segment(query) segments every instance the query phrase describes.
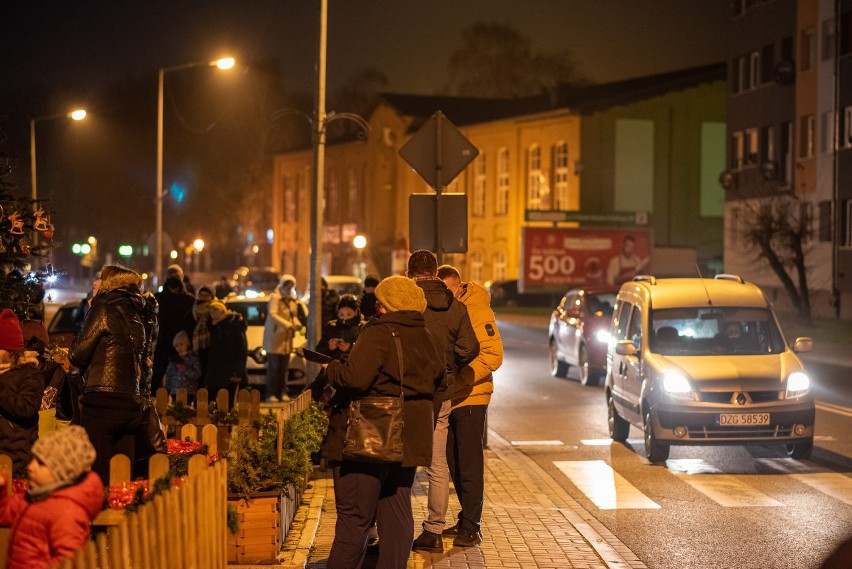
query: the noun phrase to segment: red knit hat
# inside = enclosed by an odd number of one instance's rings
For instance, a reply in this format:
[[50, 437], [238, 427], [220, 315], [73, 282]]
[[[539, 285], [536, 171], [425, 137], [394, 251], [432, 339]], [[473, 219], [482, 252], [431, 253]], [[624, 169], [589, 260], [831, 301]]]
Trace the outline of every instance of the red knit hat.
[[18, 319], [14, 312], [8, 308], [4, 308], [0, 314], [0, 349], [13, 352], [22, 349], [24, 345], [23, 336]]

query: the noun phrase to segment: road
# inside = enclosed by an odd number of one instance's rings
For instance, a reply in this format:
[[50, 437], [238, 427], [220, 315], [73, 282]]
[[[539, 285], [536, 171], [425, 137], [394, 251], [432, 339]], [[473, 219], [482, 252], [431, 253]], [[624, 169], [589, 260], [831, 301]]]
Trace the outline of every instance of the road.
[[820, 377], [832, 377], [817, 393], [818, 403], [815, 452], [809, 461], [787, 459], [782, 448], [766, 446], [732, 447], [673, 447], [666, 466], [653, 466], [645, 460], [641, 432], [633, 427], [626, 445], [610, 442], [607, 436], [606, 412], [602, 387], [583, 387], [574, 379], [559, 379], [549, 376], [546, 319], [497, 315], [506, 355], [495, 381], [495, 393], [489, 409], [489, 427], [520, 448], [651, 568], [755, 568], [792, 569], [815, 568], [852, 529], [852, 409], [848, 408], [852, 386], [844, 385], [842, 369], [820, 368]]

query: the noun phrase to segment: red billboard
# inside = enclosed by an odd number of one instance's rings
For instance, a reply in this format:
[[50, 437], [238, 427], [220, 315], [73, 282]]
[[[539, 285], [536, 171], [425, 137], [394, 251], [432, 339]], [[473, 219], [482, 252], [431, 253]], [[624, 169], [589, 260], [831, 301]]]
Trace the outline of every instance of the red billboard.
[[649, 271], [651, 246], [651, 229], [575, 229], [523, 227], [522, 263], [518, 289], [522, 292], [530, 292], [551, 290], [561, 292], [575, 286], [618, 285], [641, 273]]

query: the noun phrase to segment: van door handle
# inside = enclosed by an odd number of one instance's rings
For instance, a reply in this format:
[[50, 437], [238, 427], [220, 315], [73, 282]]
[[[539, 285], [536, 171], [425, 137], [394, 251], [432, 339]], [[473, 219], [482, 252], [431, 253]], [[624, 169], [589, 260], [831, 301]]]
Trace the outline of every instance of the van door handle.
[[619, 374], [623, 376], [625, 374], [626, 370], [626, 366], [624, 362], [622, 361], [620, 361], [619, 366]]

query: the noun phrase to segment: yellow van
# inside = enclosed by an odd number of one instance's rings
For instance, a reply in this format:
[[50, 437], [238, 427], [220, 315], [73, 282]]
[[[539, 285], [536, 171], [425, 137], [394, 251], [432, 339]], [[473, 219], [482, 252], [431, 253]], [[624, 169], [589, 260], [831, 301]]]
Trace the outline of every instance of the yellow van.
[[631, 424], [643, 430], [647, 459], [654, 464], [668, 459], [670, 445], [726, 445], [784, 443], [789, 456], [800, 460], [810, 457], [813, 446], [815, 410], [808, 374], [796, 353], [812, 350], [812, 339], [800, 337], [790, 347], [785, 340], [768, 300], [758, 287], [735, 275], [718, 275], [714, 278], [659, 278], [643, 274], [622, 285], [618, 293], [611, 328], [612, 338], [608, 347], [605, 389], [610, 437], [615, 441], [626, 441]]

